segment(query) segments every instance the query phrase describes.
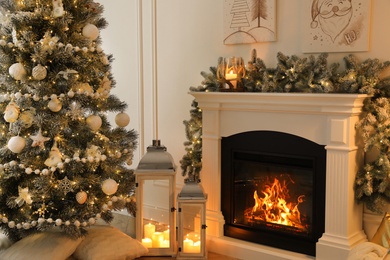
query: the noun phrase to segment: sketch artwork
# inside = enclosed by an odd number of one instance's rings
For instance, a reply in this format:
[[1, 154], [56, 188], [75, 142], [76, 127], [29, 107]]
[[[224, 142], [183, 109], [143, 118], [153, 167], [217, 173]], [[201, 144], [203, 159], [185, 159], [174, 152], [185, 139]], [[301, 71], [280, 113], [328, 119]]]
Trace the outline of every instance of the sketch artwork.
[[224, 0], [224, 44], [236, 44], [251, 43], [273, 41], [277, 40], [275, 31], [276, 23], [276, 9], [275, 0]]
[[370, 12], [371, 0], [310, 0], [305, 1], [303, 21], [305, 35], [303, 45], [303, 52], [340, 52], [363, 51], [367, 51], [369, 42], [369, 32]]

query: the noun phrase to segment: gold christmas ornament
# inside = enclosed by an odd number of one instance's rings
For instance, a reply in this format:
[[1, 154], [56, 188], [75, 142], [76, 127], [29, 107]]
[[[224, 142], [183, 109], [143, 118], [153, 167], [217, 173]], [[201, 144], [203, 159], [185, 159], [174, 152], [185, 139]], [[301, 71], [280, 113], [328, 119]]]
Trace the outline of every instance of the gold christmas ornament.
[[60, 111], [62, 107], [62, 103], [57, 99], [59, 98], [53, 98], [49, 101], [48, 106], [48, 107], [51, 111], [55, 112], [59, 112]]
[[87, 24], [83, 29], [82, 31], [82, 35], [90, 39], [91, 40], [96, 40], [99, 35], [99, 30], [95, 25], [91, 24]]
[[16, 80], [21, 80], [25, 78], [27, 74], [27, 73], [22, 63], [13, 63], [9, 68], [9, 74]]
[[34, 79], [38, 80], [42, 80], [46, 78], [47, 74], [47, 69], [43, 66], [39, 64], [33, 68], [32, 71], [32, 75]]
[[112, 179], [106, 179], [102, 184], [102, 190], [106, 195], [110, 195], [115, 194], [118, 188], [118, 185], [116, 181]]
[[25, 148], [26, 144], [26, 140], [22, 137], [18, 136], [14, 136], [13, 138], [12, 136], [8, 142], [7, 146], [10, 151], [14, 153], [19, 153]]
[[86, 202], [87, 198], [87, 193], [85, 191], [81, 191], [77, 193], [76, 196], [76, 201], [80, 204], [84, 204]]
[[102, 119], [97, 115], [91, 115], [87, 117], [86, 122], [90, 129], [94, 131], [96, 131], [101, 128], [102, 123]]
[[128, 114], [123, 112], [118, 114], [117, 114], [115, 118], [115, 120], [116, 124], [120, 127], [125, 127], [129, 124], [130, 120], [130, 118]]
[[21, 113], [18, 120], [23, 124], [21, 125], [25, 128], [27, 128], [31, 127], [34, 121], [34, 118], [36, 113], [34, 108], [29, 108]]
[[49, 158], [46, 159], [44, 163], [46, 166], [50, 167], [54, 167], [58, 165], [60, 163], [62, 163], [62, 157], [61, 153], [57, 147], [57, 143], [55, 142], [51, 149], [51, 150], [49, 153]]
[[4, 117], [5, 121], [11, 123], [15, 122], [18, 118], [19, 117], [20, 109], [18, 105], [13, 101], [11, 101], [7, 106], [5, 110]]

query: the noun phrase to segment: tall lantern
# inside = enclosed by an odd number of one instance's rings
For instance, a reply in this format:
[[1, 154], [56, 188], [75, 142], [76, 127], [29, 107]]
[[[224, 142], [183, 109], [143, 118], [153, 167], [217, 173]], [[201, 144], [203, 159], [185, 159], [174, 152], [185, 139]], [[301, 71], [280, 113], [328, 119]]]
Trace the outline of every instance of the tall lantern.
[[206, 208], [207, 194], [205, 194], [202, 186], [197, 181], [186, 178], [186, 182], [182, 190], [178, 195], [177, 199], [178, 205], [178, 250], [177, 259], [207, 259], [206, 240]]
[[176, 169], [172, 156], [167, 151], [166, 146], [161, 146], [159, 140], [153, 140], [153, 145], [147, 148], [147, 152], [140, 161], [135, 173], [136, 183], [136, 190], [135, 190], [137, 210], [136, 219], [136, 239], [146, 246], [149, 250], [148, 256], [176, 256], [176, 236], [175, 187], [176, 183], [175, 179]]

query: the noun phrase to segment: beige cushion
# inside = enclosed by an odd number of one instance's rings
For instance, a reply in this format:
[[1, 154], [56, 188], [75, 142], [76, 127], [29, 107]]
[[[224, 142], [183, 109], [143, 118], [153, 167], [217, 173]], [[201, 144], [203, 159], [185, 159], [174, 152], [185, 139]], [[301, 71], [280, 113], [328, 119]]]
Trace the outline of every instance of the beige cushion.
[[125, 234], [115, 227], [101, 225], [103, 226], [92, 226], [91, 228], [87, 228], [88, 234], [76, 249], [73, 255], [77, 260], [125, 260], [137, 258], [147, 253], [149, 250], [138, 241]]
[[382, 246], [386, 248], [390, 248], [390, 214], [386, 213], [385, 214], [376, 232], [370, 242], [372, 242]]
[[52, 230], [54, 231], [50, 231], [34, 234], [29, 236], [15, 243], [10, 247], [4, 251], [0, 251], [0, 259], [15, 260], [27, 259], [30, 260], [64, 260], [71, 256], [75, 250], [82, 240], [83, 239], [71, 239], [64, 234], [58, 231]]

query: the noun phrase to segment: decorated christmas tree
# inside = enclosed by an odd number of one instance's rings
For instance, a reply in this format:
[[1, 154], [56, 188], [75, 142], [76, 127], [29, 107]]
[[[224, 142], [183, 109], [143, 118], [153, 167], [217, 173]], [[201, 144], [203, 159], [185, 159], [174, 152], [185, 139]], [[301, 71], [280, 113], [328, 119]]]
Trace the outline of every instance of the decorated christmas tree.
[[[109, 92], [116, 85], [111, 72], [112, 55], [106, 55], [101, 46], [100, 30], [107, 26], [106, 20], [102, 18], [103, 6], [90, 0], [1, 0], [0, 54], [0, 141], [0, 228], [13, 240], [18, 240], [32, 233], [58, 227], [71, 237], [81, 237], [86, 231], [85, 227], [95, 224], [97, 220], [102, 219], [109, 223], [112, 219], [112, 210], [127, 208], [130, 213], [135, 213], [135, 202], [132, 197], [134, 188], [134, 175], [130, 167], [138, 135], [132, 130], [126, 130], [130, 117], [124, 112], [128, 105]], [[116, 125], [112, 127], [108, 119], [111, 112], [115, 117]]]

